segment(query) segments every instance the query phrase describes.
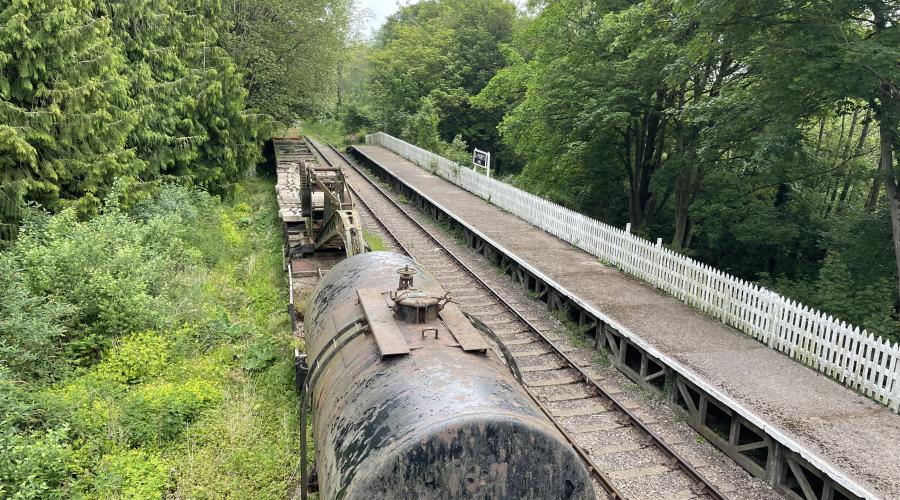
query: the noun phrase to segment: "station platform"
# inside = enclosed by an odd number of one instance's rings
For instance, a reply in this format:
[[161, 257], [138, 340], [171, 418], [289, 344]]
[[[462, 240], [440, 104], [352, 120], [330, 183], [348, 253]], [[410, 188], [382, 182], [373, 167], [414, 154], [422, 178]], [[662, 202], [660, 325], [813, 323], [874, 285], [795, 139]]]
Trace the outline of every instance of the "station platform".
[[[847, 494], [868, 498], [900, 498], [900, 416], [798, 362], [750, 338], [674, 298], [599, 262], [595, 257], [551, 235], [380, 146], [353, 146], [353, 154], [386, 172], [505, 253], [528, 266], [551, 283], [609, 319], [648, 348], [671, 369], [681, 373], [720, 404], [765, 432], [772, 439], [842, 487], [833, 491], [810, 480], [802, 480], [797, 498], [839, 498]], [[770, 479], [774, 485], [786, 475], [798, 473], [792, 464], [768, 471], [783, 477]]]

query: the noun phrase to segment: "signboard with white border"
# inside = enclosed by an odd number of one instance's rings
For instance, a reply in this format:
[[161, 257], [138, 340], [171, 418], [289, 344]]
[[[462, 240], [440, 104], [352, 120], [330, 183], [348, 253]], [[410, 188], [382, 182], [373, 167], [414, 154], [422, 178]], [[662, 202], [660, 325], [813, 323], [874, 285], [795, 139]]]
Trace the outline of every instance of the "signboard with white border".
[[489, 152], [482, 151], [476, 148], [473, 152], [473, 162], [475, 166], [475, 170], [477, 171], [479, 166], [480, 167], [486, 170], [486, 176], [490, 177], [490, 156], [491, 156]]

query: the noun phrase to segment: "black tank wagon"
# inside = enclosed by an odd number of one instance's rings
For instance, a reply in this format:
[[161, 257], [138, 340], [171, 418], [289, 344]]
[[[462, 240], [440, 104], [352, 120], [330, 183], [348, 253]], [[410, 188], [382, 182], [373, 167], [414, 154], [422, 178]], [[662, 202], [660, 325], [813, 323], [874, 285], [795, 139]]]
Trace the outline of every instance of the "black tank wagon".
[[312, 430], [316, 448], [315, 465], [321, 499], [466, 498], [595, 499], [589, 474], [578, 455], [497, 356], [488, 353], [488, 345], [437, 282], [408, 257], [384, 252], [369, 252], [346, 259], [321, 278], [312, 295], [305, 316], [308, 368], [303, 383], [313, 421]]

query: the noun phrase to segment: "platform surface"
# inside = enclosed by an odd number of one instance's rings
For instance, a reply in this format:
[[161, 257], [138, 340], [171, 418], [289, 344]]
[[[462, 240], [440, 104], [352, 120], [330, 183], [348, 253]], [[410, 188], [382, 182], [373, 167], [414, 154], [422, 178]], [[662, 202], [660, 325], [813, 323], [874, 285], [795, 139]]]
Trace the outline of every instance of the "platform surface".
[[868, 491], [882, 498], [900, 498], [900, 416], [792, 359], [617, 270], [603, 265], [593, 256], [466, 191], [380, 146], [354, 146], [359, 152], [551, 279], [688, 369], [701, 379]]

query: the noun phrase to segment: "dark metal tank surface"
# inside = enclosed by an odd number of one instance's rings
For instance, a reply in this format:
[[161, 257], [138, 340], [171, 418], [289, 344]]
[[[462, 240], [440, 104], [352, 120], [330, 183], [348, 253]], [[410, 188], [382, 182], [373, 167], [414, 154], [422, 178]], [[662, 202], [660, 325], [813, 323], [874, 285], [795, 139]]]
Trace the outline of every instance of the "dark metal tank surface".
[[366, 313], [357, 290], [378, 290], [387, 308], [398, 285], [398, 269], [407, 266], [416, 270], [414, 288], [430, 297], [445, 297], [445, 290], [410, 258], [386, 252], [371, 252], [348, 258], [329, 271], [316, 287], [307, 310], [305, 329], [309, 363], [312, 368], [309, 379], [320, 498], [385, 499], [403, 498], [554, 499], [592, 499], [596, 497], [584, 463], [496, 356], [464, 350], [443, 321], [433, 317], [420, 323], [405, 322], [393, 316], [389, 326], [396, 324], [409, 348], [409, 353], [382, 357], [370, 328], [366, 327]]

